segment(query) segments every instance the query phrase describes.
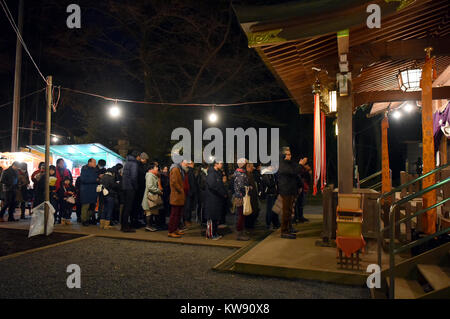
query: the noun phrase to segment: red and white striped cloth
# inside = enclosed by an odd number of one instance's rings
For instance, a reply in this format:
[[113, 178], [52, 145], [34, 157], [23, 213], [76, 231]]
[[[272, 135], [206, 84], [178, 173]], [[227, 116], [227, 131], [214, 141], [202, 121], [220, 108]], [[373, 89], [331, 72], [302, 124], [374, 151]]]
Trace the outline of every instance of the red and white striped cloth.
[[320, 98], [319, 94], [315, 94], [314, 97], [314, 156], [313, 163], [314, 167], [313, 178], [313, 195], [317, 195], [317, 186], [320, 179], [321, 185], [321, 189], [322, 191], [326, 184], [326, 133], [325, 128], [326, 124], [325, 115], [320, 108]]

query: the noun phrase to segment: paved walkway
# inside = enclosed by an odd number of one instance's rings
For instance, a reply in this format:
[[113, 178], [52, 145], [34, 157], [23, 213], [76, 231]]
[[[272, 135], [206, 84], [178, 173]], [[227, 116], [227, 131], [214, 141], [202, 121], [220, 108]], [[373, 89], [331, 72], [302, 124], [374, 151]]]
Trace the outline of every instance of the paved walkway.
[[[190, 299], [229, 298], [343, 298], [369, 298], [368, 289], [302, 280], [290, 280], [216, 272], [211, 270], [213, 266], [237, 250], [236, 249], [206, 246], [180, 245], [93, 237], [0, 261], [0, 298], [186, 298]], [[69, 264], [78, 264], [81, 268], [81, 289], [68, 289], [65, 283], [69, 274], [66, 270]]]
[[[194, 223], [192, 228], [186, 232], [186, 235], [181, 238], [176, 239], [167, 237], [167, 231], [148, 232], [143, 228], [139, 229], [134, 233], [124, 233], [119, 230], [121, 226], [116, 226], [110, 230], [100, 230], [98, 226], [93, 225], [86, 227], [77, 223], [75, 218], [72, 221], [73, 225], [55, 225], [54, 230], [56, 232], [81, 234], [86, 235], [93, 235], [103, 237], [122, 239], [138, 240], [156, 242], [161, 242], [196, 245], [217, 246], [235, 248], [242, 248], [249, 243], [245, 241], [237, 241], [234, 226], [234, 214], [228, 217], [228, 233], [222, 239], [215, 241], [207, 239], [201, 233], [200, 225]], [[23, 229], [29, 229], [31, 218], [17, 222], [0, 222], [0, 228]], [[260, 240], [268, 233], [263, 223], [264, 214], [260, 214], [259, 219], [259, 225], [251, 235], [252, 240]], [[313, 221], [320, 221], [322, 217], [318, 212], [321, 211], [321, 206], [307, 206], [306, 212], [310, 212], [313, 214], [304, 214]], [[20, 214], [17, 209], [16, 218], [19, 218]], [[7, 221], [7, 216], [4, 216], [4, 221]], [[73, 213], [72, 217], [76, 217]]]

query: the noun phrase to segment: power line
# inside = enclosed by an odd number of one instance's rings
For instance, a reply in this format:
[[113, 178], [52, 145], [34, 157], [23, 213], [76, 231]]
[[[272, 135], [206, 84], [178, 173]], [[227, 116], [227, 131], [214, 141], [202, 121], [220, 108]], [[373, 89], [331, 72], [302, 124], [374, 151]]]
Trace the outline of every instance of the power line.
[[5, 1], [6, 0], [1, 0], [0, 3], [6, 16], [17, 36], [23, 47], [27, 53], [42, 79], [43, 79], [46, 84], [48, 82], [47, 81], [34, 60], [25, 42], [22, 37], [18, 28], [10, 11]]
[[94, 93], [87, 92], [79, 90], [62, 87], [60, 87], [61, 90], [94, 97], [108, 101], [118, 102], [139, 104], [156, 105], [184, 106], [197, 106], [214, 107], [237, 106], [256, 104], [264, 104], [268, 103], [279, 102], [292, 101], [292, 98], [288, 98], [272, 100], [267, 100], [247, 102], [218, 104], [214, 103], [181, 103], [161, 102], [143, 101], [124, 99], [120, 99], [109, 97]]
[[[41, 92], [45, 90], [47, 88], [42, 88], [42, 89], [35, 91], [21, 97], [20, 96], [20, 100], [24, 99], [28, 97]], [[7, 106], [14, 103], [12, 102], [14, 101], [11, 101], [0, 105], [0, 108]]]

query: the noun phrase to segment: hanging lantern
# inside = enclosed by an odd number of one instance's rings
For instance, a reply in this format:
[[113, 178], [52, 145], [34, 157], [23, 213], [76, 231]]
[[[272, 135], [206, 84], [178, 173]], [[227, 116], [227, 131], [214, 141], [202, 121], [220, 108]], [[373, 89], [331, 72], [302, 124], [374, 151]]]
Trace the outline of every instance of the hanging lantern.
[[400, 70], [397, 76], [399, 87], [403, 92], [407, 92], [418, 91], [420, 90], [420, 83], [422, 72], [423, 71], [419, 68], [415, 68], [413, 69], [409, 68], [404, 70]]
[[337, 111], [337, 91], [329, 91], [329, 104], [328, 102], [329, 108], [329, 112], [332, 113], [336, 113]]

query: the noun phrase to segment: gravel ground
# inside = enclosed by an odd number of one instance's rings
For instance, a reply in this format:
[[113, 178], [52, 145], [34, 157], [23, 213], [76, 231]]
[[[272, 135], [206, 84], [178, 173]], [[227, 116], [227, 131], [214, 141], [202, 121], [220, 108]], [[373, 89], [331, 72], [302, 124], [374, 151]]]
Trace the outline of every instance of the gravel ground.
[[[144, 242], [101, 238], [91, 238], [1, 261], [0, 262], [0, 298], [187, 298], [191, 299], [230, 298], [369, 298], [368, 289], [301, 280], [290, 280], [214, 272], [211, 268], [236, 250], [227, 248]], [[66, 285], [67, 274], [66, 267], [70, 264], [78, 264], [81, 268], [81, 289], [68, 289]]]

